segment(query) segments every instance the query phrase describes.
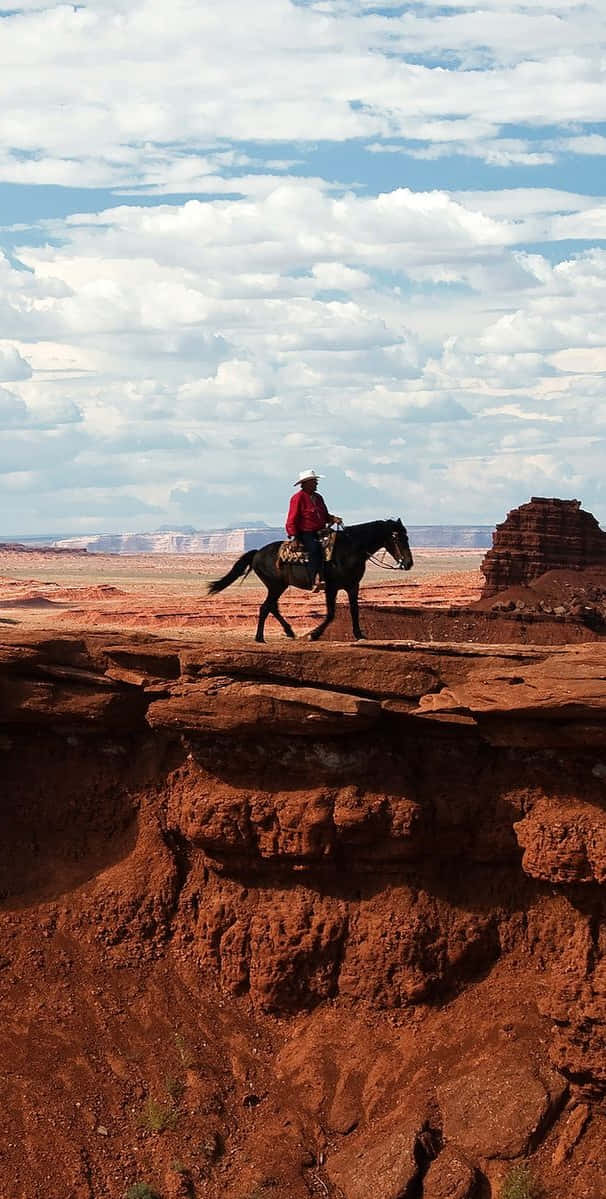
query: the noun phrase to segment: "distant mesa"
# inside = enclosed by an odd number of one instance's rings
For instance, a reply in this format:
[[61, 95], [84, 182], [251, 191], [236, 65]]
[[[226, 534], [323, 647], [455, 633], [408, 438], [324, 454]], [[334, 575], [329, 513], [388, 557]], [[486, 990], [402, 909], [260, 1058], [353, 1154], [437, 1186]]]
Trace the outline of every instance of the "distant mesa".
[[[90, 552], [128, 555], [143, 554], [240, 554], [285, 537], [284, 527], [274, 527], [261, 523], [255, 526], [246, 525], [219, 530], [193, 530], [188, 526], [170, 529], [163, 527], [154, 532], [106, 534], [83, 536], [58, 540], [54, 544], [57, 548], [84, 549]], [[493, 526], [424, 525], [408, 527], [409, 540], [413, 548], [417, 547], [482, 549], [490, 546]]]
[[184, 532], [175, 529], [145, 533], [127, 533], [105, 534], [64, 539], [55, 543], [60, 548], [83, 548], [90, 552], [127, 555], [150, 554], [176, 555], [181, 554], [238, 554], [260, 547], [268, 542], [283, 539], [285, 535], [283, 528], [264, 527], [260, 528], [247, 528]]
[[602, 531], [595, 517], [581, 508], [581, 503], [578, 499], [566, 500], [555, 498], [533, 497], [529, 502], [509, 512], [506, 520], [497, 526], [493, 536], [493, 544], [482, 562], [481, 570], [486, 580], [481, 597], [486, 599], [512, 587], [526, 586], [550, 570], [583, 570], [592, 567], [606, 567], [606, 533]]

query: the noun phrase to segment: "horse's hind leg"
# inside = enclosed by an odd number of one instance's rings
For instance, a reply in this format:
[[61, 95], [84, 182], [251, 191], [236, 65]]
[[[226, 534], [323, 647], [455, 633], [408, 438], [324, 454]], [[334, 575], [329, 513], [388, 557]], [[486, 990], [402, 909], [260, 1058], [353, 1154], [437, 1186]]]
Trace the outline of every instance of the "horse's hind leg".
[[285, 588], [276, 593], [267, 597], [271, 600], [271, 611], [284, 631], [287, 637], [295, 640], [295, 633], [291, 626], [283, 616], [279, 609], [278, 602]]
[[336, 606], [336, 589], [327, 587], [325, 594], [326, 600], [326, 617], [317, 627], [313, 629], [309, 635], [310, 640], [314, 641], [320, 638], [328, 626], [334, 619]]

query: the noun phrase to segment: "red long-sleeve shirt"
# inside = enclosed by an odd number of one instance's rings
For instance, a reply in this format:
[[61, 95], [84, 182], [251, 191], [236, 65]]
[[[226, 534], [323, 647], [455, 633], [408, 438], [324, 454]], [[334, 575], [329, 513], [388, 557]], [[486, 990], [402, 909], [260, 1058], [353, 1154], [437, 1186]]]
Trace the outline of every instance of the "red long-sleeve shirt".
[[289, 537], [297, 536], [303, 532], [317, 532], [329, 523], [330, 516], [322, 496], [316, 492], [309, 494], [301, 489], [291, 497], [286, 524], [286, 531]]

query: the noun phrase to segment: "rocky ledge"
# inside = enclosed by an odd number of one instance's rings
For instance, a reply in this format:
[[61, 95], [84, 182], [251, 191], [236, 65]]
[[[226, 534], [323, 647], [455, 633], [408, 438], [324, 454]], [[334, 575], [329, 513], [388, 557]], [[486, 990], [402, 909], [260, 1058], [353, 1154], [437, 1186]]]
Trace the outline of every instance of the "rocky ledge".
[[[57, 1195], [119, 1196], [142, 1161], [153, 1178], [162, 1178], [175, 1158], [187, 1158], [188, 1193], [233, 1199], [268, 1191], [297, 1199], [318, 1193], [336, 1199], [472, 1199], [499, 1194], [513, 1170], [530, 1163], [550, 1199], [602, 1199], [606, 1081], [606, 989], [603, 886], [606, 875], [606, 650], [597, 645], [551, 647], [395, 642], [269, 646], [7, 632], [0, 643], [0, 750], [3, 766], [0, 934], [0, 1006], [3, 1016], [5, 1143], [0, 1161], [17, 1199], [41, 1196], [52, 1168]], [[132, 1112], [163, 1072], [187, 1022], [197, 1051], [179, 1049], [179, 1097], [169, 1109], [179, 1123], [164, 1139], [134, 1129]], [[61, 1095], [46, 1107], [39, 1096], [61, 1061]], [[97, 1092], [112, 1115], [84, 1118]], [[183, 1175], [162, 1185], [167, 1196], [185, 1195]], [[194, 1153], [203, 1140], [215, 1146], [201, 1167]], [[38, 1145], [23, 1164], [22, 1143]]]

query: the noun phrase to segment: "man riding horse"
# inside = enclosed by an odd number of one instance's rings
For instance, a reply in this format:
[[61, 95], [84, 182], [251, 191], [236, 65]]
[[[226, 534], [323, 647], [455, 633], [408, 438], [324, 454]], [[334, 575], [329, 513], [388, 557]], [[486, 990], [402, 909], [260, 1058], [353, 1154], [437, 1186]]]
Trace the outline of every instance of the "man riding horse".
[[[359, 586], [365, 572], [368, 560], [382, 548], [394, 559], [397, 568], [407, 571], [414, 565], [406, 529], [398, 517], [352, 525], [336, 534], [330, 560], [324, 572], [323, 552], [318, 539], [319, 530], [331, 523], [343, 524], [339, 518], [329, 513], [323, 500], [317, 493], [318, 476], [314, 470], [301, 472], [296, 484], [302, 489], [292, 496], [286, 527], [290, 537], [300, 539], [313, 560], [314, 577], [325, 574], [326, 617], [307, 634], [313, 642], [320, 637], [334, 618], [337, 593], [343, 589], [348, 596], [354, 638], [359, 639], [364, 636], [359, 621]], [[309, 590], [310, 582], [307, 568], [299, 561], [283, 556], [283, 542], [278, 541], [244, 552], [224, 576], [208, 584], [208, 594], [216, 595], [254, 571], [267, 590], [266, 598], [260, 605], [255, 641], [263, 642], [266, 619], [271, 613], [288, 637], [295, 638], [295, 632], [279, 610], [279, 599], [289, 586]]]
[[317, 491], [318, 481], [322, 476], [317, 474], [312, 468], [301, 472], [294, 485], [301, 487], [291, 498], [285, 527], [289, 538], [302, 544], [309, 558], [312, 591], [317, 592], [323, 588], [324, 566], [324, 553], [317, 534], [329, 524], [343, 524], [340, 517], [329, 513], [323, 498]]

